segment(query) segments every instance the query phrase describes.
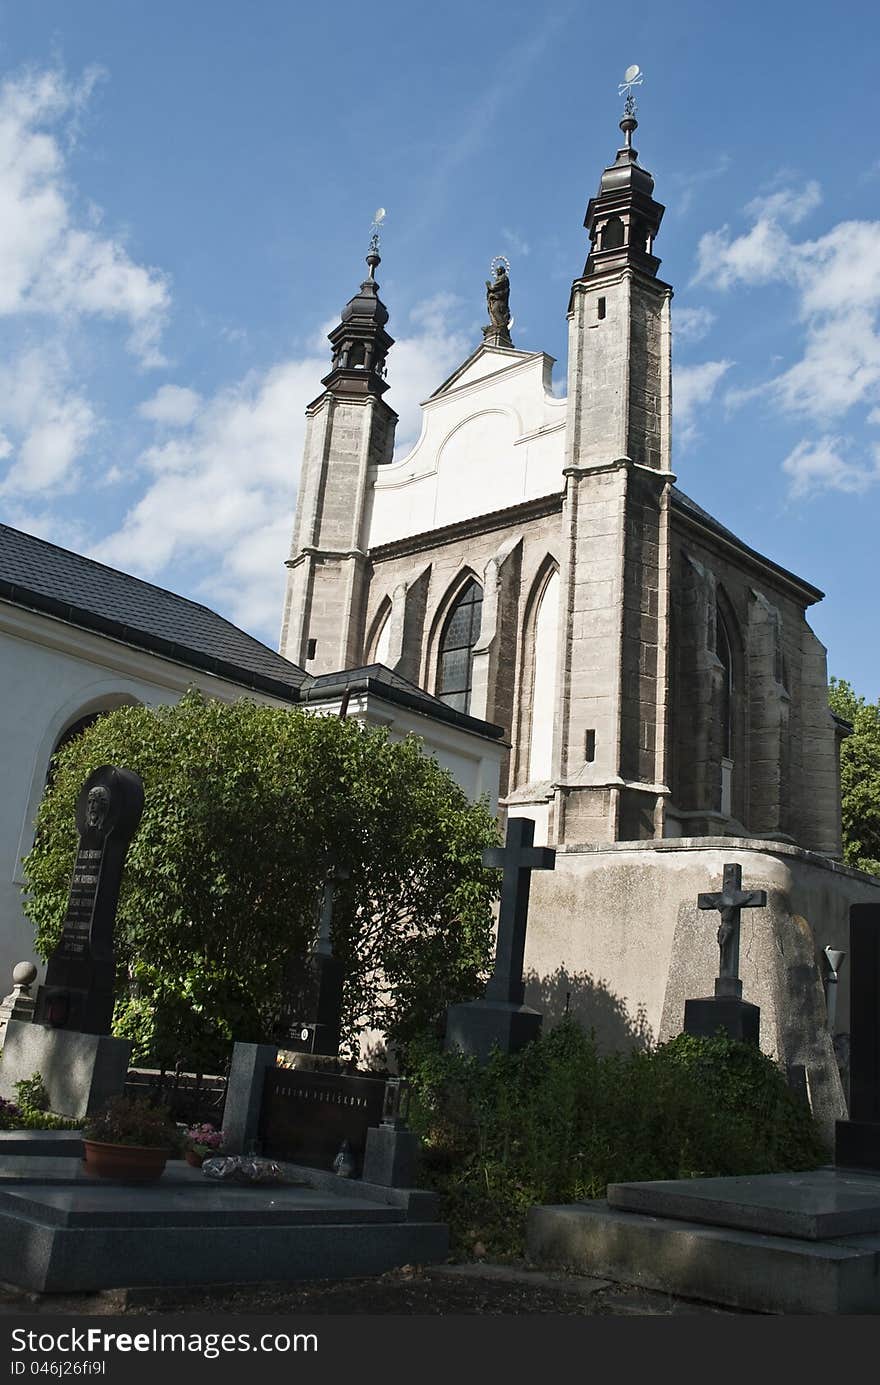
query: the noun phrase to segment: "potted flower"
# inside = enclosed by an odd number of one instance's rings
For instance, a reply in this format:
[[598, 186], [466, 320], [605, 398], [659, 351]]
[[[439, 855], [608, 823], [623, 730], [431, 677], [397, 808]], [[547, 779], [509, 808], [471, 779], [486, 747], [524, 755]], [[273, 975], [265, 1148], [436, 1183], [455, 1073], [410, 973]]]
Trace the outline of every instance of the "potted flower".
[[210, 1123], [205, 1123], [192, 1126], [187, 1130], [185, 1138], [185, 1160], [194, 1167], [200, 1167], [205, 1158], [217, 1154], [222, 1147], [223, 1139], [223, 1132], [218, 1130]]
[[162, 1176], [167, 1158], [179, 1148], [179, 1134], [166, 1108], [151, 1105], [147, 1100], [120, 1096], [113, 1099], [97, 1114], [87, 1119], [82, 1130], [86, 1169], [97, 1176], [137, 1182], [154, 1181]]

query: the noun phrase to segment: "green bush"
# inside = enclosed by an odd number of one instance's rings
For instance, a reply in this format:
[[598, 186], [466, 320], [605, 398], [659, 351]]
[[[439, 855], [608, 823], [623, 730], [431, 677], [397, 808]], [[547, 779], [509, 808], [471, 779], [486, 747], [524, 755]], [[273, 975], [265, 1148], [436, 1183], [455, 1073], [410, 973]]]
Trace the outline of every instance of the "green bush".
[[18, 1080], [14, 1085], [17, 1103], [21, 1109], [40, 1113], [49, 1111], [50, 1100], [40, 1072], [34, 1072], [30, 1078]]
[[449, 774], [412, 739], [391, 743], [386, 732], [349, 721], [240, 700], [231, 706], [190, 693], [175, 706], [118, 708], [88, 728], [55, 756], [54, 776], [39, 809], [34, 847], [24, 863], [27, 886], [25, 908], [36, 927], [38, 951], [47, 958], [60, 937], [76, 843], [73, 803], [87, 775], [101, 764], [116, 764], [141, 774], [145, 787], [145, 813], [127, 857], [116, 924], [117, 975], [121, 978], [113, 1031], [133, 1041], [133, 1062], [209, 1071], [222, 1064], [232, 1040], [259, 1041], [269, 1034], [315, 939], [317, 907], [329, 862], [345, 863], [351, 876], [337, 887], [332, 946], [345, 966], [343, 1043], [351, 1054], [363, 1029], [380, 1029], [397, 1044], [438, 1023], [448, 1003], [478, 995], [486, 974], [492, 935], [491, 903], [497, 877], [482, 869], [482, 850], [497, 839], [497, 826], [484, 805], [470, 803]]
[[515, 1056], [495, 1055], [484, 1070], [462, 1055], [439, 1054], [431, 1043], [410, 1045], [407, 1070], [413, 1086], [412, 1125], [424, 1138], [422, 1179], [441, 1193], [456, 1249], [461, 1253], [480, 1241], [492, 1254], [522, 1254], [526, 1212], [534, 1203], [561, 1203], [603, 1197], [609, 1182], [757, 1173], [813, 1167], [828, 1157], [808, 1111], [789, 1089], [779, 1068], [755, 1048], [720, 1037], [703, 1040], [684, 1035], [652, 1051], [600, 1056], [592, 1039], [573, 1020], [564, 1022]]
[[49, 1098], [40, 1073], [36, 1071], [30, 1078], [20, 1080], [14, 1084], [16, 1103], [0, 1099], [0, 1130], [63, 1130], [77, 1128], [77, 1121], [53, 1114], [48, 1110]]

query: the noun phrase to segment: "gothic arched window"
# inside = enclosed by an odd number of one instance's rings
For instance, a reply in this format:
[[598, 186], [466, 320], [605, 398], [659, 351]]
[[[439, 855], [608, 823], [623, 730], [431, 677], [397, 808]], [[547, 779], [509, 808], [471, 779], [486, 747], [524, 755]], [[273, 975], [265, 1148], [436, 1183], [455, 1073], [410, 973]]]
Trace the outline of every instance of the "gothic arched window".
[[716, 609], [716, 654], [722, 667], [723, 673], [719, 713], [721, 734], [721, 755], [728, 759], [733, 759], [733, 728], [735, 688], [733, 651], [729, 631], [721, 611]]
[[534, 670], [530, 726], [528, 778], [530, 782], [547, 780], [551, 777], [552, 765], [553, 733], [556, 711], [556, 667], [559, 627], [559, 573], [554, 570], [546, 581], [537, 609], [534, 624]]
[[460, 593], [448, 616], [440, 638], [436, 694], [443, 702], [458, 710], [466, 712], [469, 706], [472, 682], [473, 649], [480, 633], [483, 593], [478, 583], [472, 578]]

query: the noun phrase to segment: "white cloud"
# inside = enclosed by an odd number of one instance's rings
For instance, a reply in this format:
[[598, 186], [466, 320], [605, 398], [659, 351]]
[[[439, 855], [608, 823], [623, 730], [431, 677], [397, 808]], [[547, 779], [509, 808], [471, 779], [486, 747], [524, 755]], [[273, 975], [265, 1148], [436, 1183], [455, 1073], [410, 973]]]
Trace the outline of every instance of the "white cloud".
[[715, 314], [706, 307], [681, 308], [673, 306], [672, 315], [672, 323], [674, 338], [684, 343], [701, 341], [708, 333], [716, 318]]
[[99, 233], [100, 213], [91, 207], [78, 212], [67, 177], [65, 140], [91, 90], [97, 74], [91, 72], [76, 86], [57, 71], [25, 72], [0, 83], [0, 315], [32, 314], [56, 319], [98, 317], [121, 320], [129, 329], [128, 347], [145, 367], [162, 364], [159, 341], [170, 304], [167, 280], [158, 271], [136, 264], [120, 240]]
[[[804, 332], [795, 363], [755, 385], [727, 393], [726, 404], [733, 406], [762, 395], [786, 415], [812, 418], [826, 425], [860, 407], [866, 410], [866, 421], [871, 422], [880, 403], [880, 221], [842, 221], [818, 238], [796, 242], [781, 223], [795, 224], [820, 203], [819, 186], [811, 181], [799, 192], [788, 190], [748, 204], [755, 224], [741, 236], [731, 238], [728, 228], [705, 234], [700, 241], [696, 279], [722, 289], [773, 281], [789, 283], [795, 295], [796, 316]], [[806, 496], [827, 488], [857, 492], [876, 480], [876, 465], [844, 459], [841, 438], [825, 435], [813, 441], [802, 440], [782, 464], [794, 496]]]
[[317, 391], [316, 383], [328, 362], [315, 359], [284, 362], [217, 392], [184, 422], [180, 409], [172, 437], [165, 430], [169, 412], [182, 403], [192, 407], [199, 396], [181, 387], [165, 386], [152, 401], [161, 439], [141, 454], [138, 464], [147, 481], [144, 493], [125, 518], [120, 530], [100, 543], [93, 552], [101, 560], [153, 578], [175, 563], [209, 564], [213, 577], [202, 585], [207, 602], [225, 607], [239, 623], [274, 633], [280, 621], [286, 543], [289, 539], [304, 433], [304, 408]]
[[416, 305], [410, 312], [409, 319], [415, 330], [401, 336], [389, 356], [388, 376], [391, 387], [386, 399], [399, 415], [397, 429], [397, 455], [404, 453], [418, 439], [421, 423], [420, 405], [479, 344], [457, 325], [457, 315], [463, 304], [455, 294], [441, 293]]
[[822, 420], [841, 416], [857, 405], [880, 395], [880, 342], [875, 315], [866, 310], [854, 310], [837, 315], [823, 316], [809, 323], [805, 348], [801, 359], [771, 382], [769, 390], [785, 411]]
[[530, 253], [530, 247], [528, 243], [520, 233], [515, 230], [508, 227], [503, 227], [501, 234], [502, 238], [509, 249], [513, 254], [523, 258], [527, 257]]
[[847, 440], [836, 436], [823, 436], [816, 440], [802, 440], [782, 463], [782, 470], [790, 479], [790, 492], [794, 499], [830, 490], [861, 494], [880, 480], [880, 454], [871, 467], [847, 460], [843, 455], [848, 446]]
[[821, 204], [822, 196], [820, 185], [814, 180], [810, 180], [800, 190], [785, 188], [771, 194], [753, 199], [746, 207], [746, 212], [757, 219], [768, 221], [787, 222], [792, 225], [799, 224], [807, 215]]
[[[155, 579], [176, 564], [190, 563], [212, 574], [199, 585], [203, 599], [274, 644], [280, 624], [285, 573], [284, 564], [290, 541], [305, 428], [304, 409], [317, 394], [330, 363], [328, 354], [289, 360], [203, 398], [185, 387], [166, 385], [138, 411], [157, 425], [157, 440], [137, 460], [147, 486], [118, 531], [93, 549], [99, 559]], [[418, 305], [409, 316], [413, 328], [399, 338], [389, 357], [389, 402], [399, 413], [398, 435], [404, 444], [418, 434], [420, 403], [470, 352], [476, 344], [453, 325], [459, 301], [450, 295], [439, 295]]]
[[696, 418], [700, 409], [711, 401], [718, 384], [733, 363], [728, 360], [703, 362], [699, 365], [676, 367], [673, 372], [673, 415], [677, 445], [685, 448], [692, 444], [698, 433]]
[[1, 459], [12, 459], [0, 485], [0, 495], [11, 496], [69, 489], [75, 481], [75, 464], [96, 429], [97, 421], [90, 403], [71, 383], [71, 368], [64, 353], [58, 345], [31, 349], [0, 366], [0, 429], [2, 433]]
[[791, 262], [791, 247], [787, 235], [775, 221], [760, 219], [745, 235], [732, 239], [727, 225], [719, 231], [705, 233], [700, 240], [697, 253], [697, 270], [691, 283], [697, 284], [704, 283], [716, 289], [726, 289], [738, 282], [753, 284], [765, 283], [780, 276]]
[[154, 396], [140, 404], [137, 411], [140, 416], [148, 420], [170, 427], [182, 427], [192, 422], [201, 404], [201, 397], [195, 390], [170, 384], [161, 386]]

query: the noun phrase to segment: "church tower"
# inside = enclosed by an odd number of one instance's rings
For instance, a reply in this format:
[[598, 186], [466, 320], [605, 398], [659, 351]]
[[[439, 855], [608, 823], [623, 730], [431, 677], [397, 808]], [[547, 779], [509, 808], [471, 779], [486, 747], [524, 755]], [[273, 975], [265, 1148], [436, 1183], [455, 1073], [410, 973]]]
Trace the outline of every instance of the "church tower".
[[340, 322], [328, 336], [332, 347], [332, 368], [322, 381], [325, 391], [309, 405], [301, 475], [290, 557], [280, 647], [281, 654], [314, 674], [337, 671], [360, 664], [368, 583], [367, 533], [368, 470], [391, 460], [397, 416], [382, 398], [387, 389], [385, 359], [394, 339], [385, 331], [389, 313], [379, 297], [374, 273], [379, 264], [378, 233], [375, 229], [367, 256], [368, 276], [343, 310]]
[[556, 837], [563, 842], [604, 842], [660, 836], [666, 794], [666, 665], [668, 610], [671, 374], [670, 287], [656, 277], [660, 262], [652, 252], [664, 209], [653, 197], [653, 177], [639, 165], [631, 140], [637, 124], [630, 95], [620, 127], [625, 138], [613, 164], [604, 170], [597, 196], [589, 200], [585, 220], [591, 243], [583, 274], [573, 284], [569, 307], [568, 413], [565, 450], [563, 632], [559, 657], [560, 716], [556, 751]]

